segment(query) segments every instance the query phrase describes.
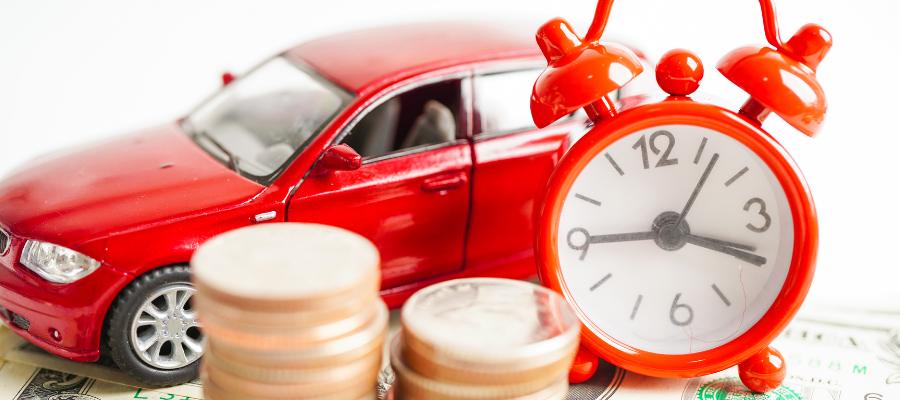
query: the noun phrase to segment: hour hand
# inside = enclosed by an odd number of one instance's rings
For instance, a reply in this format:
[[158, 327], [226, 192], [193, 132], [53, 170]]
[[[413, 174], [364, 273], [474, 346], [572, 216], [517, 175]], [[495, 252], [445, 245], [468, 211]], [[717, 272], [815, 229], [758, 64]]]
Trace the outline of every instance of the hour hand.
[[[718, 243], [709, 240], [709, 239], [688, 234], [684, 236], [684, 240], [688, 243], [726, 254], [755, 265], [757, 266], [761, 266], [767, 262], [766, 258], [740, 250]], [[751, 246], [742, 246], [746, 248]]]
[[[646, 232], [627, 233], [617, 234], [597, 235], [591, 236], [585, 228], [574, 228], [567, 234], [567, 242], [570, 248], [582, 251], [579, 260], [583, 260], [590, 245], [591, 244], [619, 242], [656, 239], [657, 233], [652, 231]], [[583, 244], [579, 245], [573, 244], [572, 237], [576, 232], [580, 232], [585, 238]]]

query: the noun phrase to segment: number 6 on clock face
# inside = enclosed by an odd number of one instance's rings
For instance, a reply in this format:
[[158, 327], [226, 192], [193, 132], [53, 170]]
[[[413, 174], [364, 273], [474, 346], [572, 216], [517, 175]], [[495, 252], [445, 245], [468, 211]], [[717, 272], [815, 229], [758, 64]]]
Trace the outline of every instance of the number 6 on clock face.
[[581, 313], [610, 338], [635, 349], [658, 354], [691, 354], [716, 348], [740, 336], [757, 323], [770, 308], [783, 287], [793, 259], [794, 228], [790, 204], [775, 174], [757, 154], [734, 138], [712, 129], [690, 125], [663, 125], [628, 133], [599, 151], [576, 176], [564, 198], [559, 217], [556, 241], [560, 275]]

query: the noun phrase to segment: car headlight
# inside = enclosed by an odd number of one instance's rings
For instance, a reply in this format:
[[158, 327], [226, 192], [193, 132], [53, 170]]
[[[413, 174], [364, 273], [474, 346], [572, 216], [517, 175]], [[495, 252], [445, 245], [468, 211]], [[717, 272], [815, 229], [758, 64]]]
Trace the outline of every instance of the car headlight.
[[101, 263], [83, 254], [61, 246], [34, 240], [26, 240], [20, 259], [21, 263], [49, 281], [56, 283], [71, 283], [83, 278], [98, 269]]

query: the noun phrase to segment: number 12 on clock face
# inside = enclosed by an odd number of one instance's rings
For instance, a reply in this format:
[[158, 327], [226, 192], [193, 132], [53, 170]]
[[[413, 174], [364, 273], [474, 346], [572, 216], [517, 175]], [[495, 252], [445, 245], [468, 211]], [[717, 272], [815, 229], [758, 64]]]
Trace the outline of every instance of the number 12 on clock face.
[[636, 349], [659, 354], [690, 354], [712, 349], [733, 340], [753, 326], [774, 303], [790, 269], [794, 231], [790, 206], [779, 180], [760, 157], [740, 142], [716, 130], [690, 125], [662, 125], [625, 135], [600, 151], [577, 175], [565, 198], [559, 217], [557, 241], [560, 272], [579, 310], [609, 337]]

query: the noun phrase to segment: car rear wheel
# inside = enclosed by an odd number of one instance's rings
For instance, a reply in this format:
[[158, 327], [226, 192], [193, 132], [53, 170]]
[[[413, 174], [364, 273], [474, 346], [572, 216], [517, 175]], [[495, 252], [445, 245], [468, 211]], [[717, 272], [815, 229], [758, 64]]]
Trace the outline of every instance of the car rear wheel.
[[111, 356], [123, 371], [144, 384], [155, 386], [170, 386], [196, 379], [199, 373], [199, 360], [202, 355], [205, 338], [191, 301], [195, 288], [190, 282], [190, 269], [186, 266], [168, 266], [151, 271], [136, 279], [120, 293], [110, 310], [107, 329], [108, 344]]

